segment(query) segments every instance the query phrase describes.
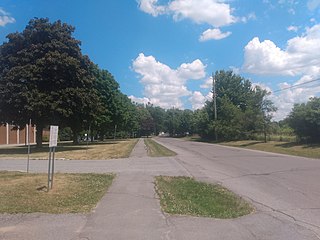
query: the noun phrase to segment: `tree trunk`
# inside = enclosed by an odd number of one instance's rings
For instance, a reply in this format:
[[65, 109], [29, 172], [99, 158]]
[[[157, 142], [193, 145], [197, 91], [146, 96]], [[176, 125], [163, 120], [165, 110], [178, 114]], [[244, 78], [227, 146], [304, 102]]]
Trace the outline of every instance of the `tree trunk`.
[[75, 127], [73, 128], [71, 128], [71, 129], [73, 133], [73, 139], [72, 137], [73, 141], [73, 144], [79, 144], [79, 139], [78, 138], [79, 132], [77, 128]]
[[42, 142], [43, 126], [41, 125], [36, 125], [36, 142], [37, 148], [41, 148], [42, 146]]
[[266, 123], [264, 123], [264, 142], [267, 143], [267, 130]]

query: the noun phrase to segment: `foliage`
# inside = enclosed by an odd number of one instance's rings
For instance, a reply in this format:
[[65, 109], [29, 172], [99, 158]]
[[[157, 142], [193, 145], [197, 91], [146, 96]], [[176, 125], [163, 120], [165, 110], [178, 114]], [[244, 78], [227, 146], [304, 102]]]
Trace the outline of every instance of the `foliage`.
[[162, 108], [157, 106], [153, 106], [152, 104], [148, 104], [147, 103], [146, 108], [150, 114], [153, 120], [154, 134], [157, 135], [161, 132], [164, 131], [165, 131], [165, 124], [166, 114], [166, 110]]
[[183, 110], [172, 108], [173, 109], [168, 109], [166, 112], [166, 118], [165, 123], [166, 129], [170, 135], [171, 136], [184, 136], [186, 135], [194, 132], [193, 130], [195, 125], [194, 123], [193, 114], [191, 110]]
[[88, 57], [82, 55], [80, 47], [80, 42], [73, 37], [74, 27], [64, 23], [59, 20], [51, 24], [48, 19], [32, 19], [23, 31], [9, 34], [7, 42], [0, 46], [0, 92], [1, 96], [0, 103], [0, 122], [10, 122], [22, 126], [26, 124], [30, 118], [37, 127], [37, 143], [40, 147], [42, 143], [41, 135], [43, 127], [50, 124], [58, 124], [64, 127], [68, 126], [72, 128], [76, 141], [77, 134], [84, 126], [89, 124], [99, 112], [99, 100], [96, 89], [93, 88], [94, 80], [90, 74], [89, 68], [91, 63]]
[[256, 132], [263, 132], [266, 140], [266, 135], [269, 130], [269, 126], [272, 118], [272, 114], [276, 109], [271, 101], [267, 97], [269, 93], [258, 86], [254, 87], [249, 80], [243, 78], [235, 74], [231, 71], [220, 71], [215, 73], [216, 87], [217, 120], [215, 120], [213, 114], [214, 110], [213, 101], [208, 101], [201, 114], [207, 119], [207, 123], [203, 122], [203, 118], [201, 124], [203, 129], [199, 129], [199, 132], [203, 137], [212, 138], [216, 133], [219, 140], [228, 140], [241, 139], [249, 137]]
[[155, 127], [154, 121], [150, 113], [147, 108], [142, 105], [137, 105], [137, 110], [139, 121], [139, 135], [142, 136], [149, 136], [153, 133], [155, 132], [154, 125]]
[[295, 104], [287, 120], [290, 127], [291, 127], [301, 140], [309, 141], [314, 142], [320, 142], [320, 98], [315, 97], [311, 99], [306, 103], [299, 104]]
[[119, 118], [118, 113], [118, 109], [117, 102], [119, 102], [119, 98], [121, 93], [119, 89], [119, 85], [111, 74], [106, 70], [102, 70], [96, 65], [92, 64], [91, 68], [91, 72], [95, 79], [95, 86], [94, 86], [98, 93], [100, 100], [102, 104], [100, 109], [101, 113], [95, 118], [91, 125], [91, 129], [90, 130], [100, 137], [102, 141], [108, 131], [112, 131], [114, 129], [115, 123]]

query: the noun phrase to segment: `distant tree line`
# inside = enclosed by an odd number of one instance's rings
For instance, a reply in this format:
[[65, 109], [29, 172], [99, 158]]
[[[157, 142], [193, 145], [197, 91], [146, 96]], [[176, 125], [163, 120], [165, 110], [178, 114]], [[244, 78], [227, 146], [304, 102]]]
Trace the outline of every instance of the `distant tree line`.
[[172, 108], [167, 110], [150, 104], [145, 105], [134, 103], [124, 94], [120, 90], [119, 85], [110, 72], [102, 69], [81, 52], [81, 42], [73, 37], [74, 27], [60, 21], [51, 23], [47, 18], [36, 18], [31, 20], [22, 32], [11, 33], [7, 37], [8, 41], [3, 43], [0, 48], [0, 123], [9, 123], [24, 127], [30, 118], [37, 127], [37, 145], [42, 146], [42, 130], [49, 125], [55, 124], [60, 126], [62, 139], [72, 138], [74, 143], [78, 142], [83, 131], [89, 132], [91, 139], [98, 138], [102, 140], [107, 137], [131, 137], [155, 135], [164, 132], [171, 136], [184, 136], [190, 134], [199, 134], [202, 138], [223, 140], [251, 139], [258, 133], [262, 133], [266, 142], [268, 133], [280, 129], [295, 133], [301, 140], [319, 141], [320, 122], [320, 98], [312, 98], [307, 104], [296, 104], [288, 118], [277, 124], [271, 121], [276, 108], [268, 97], [269, 93], [257, 86], [253, 86], [250, 81], [230, 71], [217, 71], [214, 76], [215, 82], [215, 90], [216, 110], [213, 99], [207, 101], [203, 108], [195, 111]]
[[216, 136], [218, 141], [240, 140], [255, 139], [267, 141], [272, 139], [270, 135], [277, 135], [277, 140], [284, 141], [315, 142], [320, 142], [320, 98], [315, 97], [310, 99], [308, 103], [295, 104], [291, 112], [287, 118], [278, 122], [272, 121], [273, 113], [277, 110], [273, 103], [269, 97], [270, 93], [258, 86], [253, 86], [250, 81], [235, 74], [231, 71], [219, 71], [215, 73], [216, 91], [216, 107], [217, 117], [215, 120], [214, 99], [208, 100], [203, 108], [194, 111], [188, 110], [182, 110], [173, 108], [166, 110], [149, 104], [145, 106], [139, 105], [140, 111], [145, 112], [140, 123], [140, 129], [142, 135], [157, 134], [164, 132], [176, 137], [195, 134], [199, 134], [203, 139], [214, 140]]

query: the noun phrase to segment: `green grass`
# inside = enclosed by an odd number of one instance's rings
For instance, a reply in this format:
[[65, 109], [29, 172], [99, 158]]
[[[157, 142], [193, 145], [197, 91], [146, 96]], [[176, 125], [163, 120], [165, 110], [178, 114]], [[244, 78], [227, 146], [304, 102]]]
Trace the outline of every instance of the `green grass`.
[[[103, 160], [108, 159], [123, 158], [128, 157], [132, 151], [138, 140], [136, 139], [129, 139], [125, 140], [109, 140], [102, 142], [89, 142], [88, 145], [84, 142], [78, 145], [74, 145], [68, 142], [59, 143], [56, 149], [55, 158], [74, 160]], [[27, 146], [0, 146], [0, 159], [27, 159]], [[30, 159], [48, 159], [48, 154], [49, 150], [47, 144], [40, 148], [36, 148], [36, 146], [31, 146], [31, 150]]]
[[144, 142], [147, 147], [148, 151], [148, 156], [154, 157], [158, 157], [175, 156], [176, 154], [176, 153], [161, 145], [149, 138], [146, 138], [145, 140], [144, 138]]
[[194, 179], [187, 177], [170, 177], [160, 176], [156, 178], [156, 190], [160, 198], [160, 203], [163, 210], [170, 214], [190, 215], [194, 216], [211, 217], [225, 219], [235, 218], [249, 214], [254, 211], [253, 207], [248, 203], [227, 189], [220, 186], [196, 181]]
[[249, 140], [245, 141], [236, 141], [226, 142], [220, 143], [223, 145], [236, 147], [240, 147], [249, 149], [258, 150], [277, 153], [299, 156], [311, 158], [315, 158], [320, 159], [320, 144], [302, 144], [290, 142], [282, 142], [270, 141], [266, 143], [258, 141], [254, 141]]
[[31, 213], [36, 212], [60, 214], [61, 213], [79, 213], [88, 212], [93, 208], [106, 192], [109, 186], [111, 185], [115, 175], [111, 174], [55, 174], [54, 176], [53, 189], [48, 192], [46, 187], [47, 183], [47, 174], [29, 174], [17, 172], [0, 172], [0, 213]]

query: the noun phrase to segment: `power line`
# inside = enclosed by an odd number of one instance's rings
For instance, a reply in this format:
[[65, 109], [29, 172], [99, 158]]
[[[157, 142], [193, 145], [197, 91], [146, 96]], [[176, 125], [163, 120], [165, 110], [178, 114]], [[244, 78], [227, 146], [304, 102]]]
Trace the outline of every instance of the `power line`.
[[294, 88], [298, 87], [302, 85], [309, 84], [307, 83], [315, 82], [320, 80], [320, 78], [316, 78], [318, 79], [315, 79], [302, 83], [291, 86], [286, 88], [280, 89], [273, 91], [273, 93], [279, 92]]

